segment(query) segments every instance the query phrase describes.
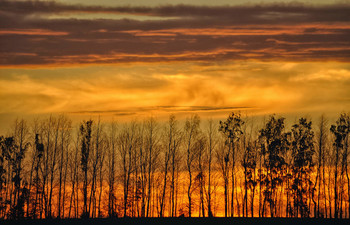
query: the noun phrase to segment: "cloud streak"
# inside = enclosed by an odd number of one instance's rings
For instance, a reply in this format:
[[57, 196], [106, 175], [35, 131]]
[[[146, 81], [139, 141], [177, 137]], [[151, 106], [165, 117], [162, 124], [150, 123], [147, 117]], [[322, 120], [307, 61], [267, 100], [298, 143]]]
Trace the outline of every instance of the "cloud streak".
[[[253, 59], [257, 60], [306, 61], [338, 61], [347, 62], [350, 58], [350, 23], [350, 4], [342, 4], [327, 6], [314, 6], [295, 3], [241, 6], [205, 6], [173, 5], [153, 7], [112, 7], [73, 5], [42, 1], [0, 1], [1, 10], [0, 15], [0, 40], [1, 44], [0, 65], [9, 66], [87, 64], [109, 64], [139, 62], [201, 61], [199, 62]], [[123, 19], [76, 19], [73, 15], [93, 13], [128, 15], [140, 15], [161, 18], [153, 20]], [[59, 19], [50, 19], [50, 15], [62, 15]]]
[[210, 6], [178, 5], [166, 5], [154, 7], [136, 6], [128, 6], [112, 7], [77, 5], [69, 5], [52, 1], [16, 1], [2, 0], [1, 2], [3, 11], [12, 12], [25, 15], [38, 13], [42, 14], [63, 13], [71, 12], [75, 13], [79, 12], [86, 13], [105, 13], [130, 14], [170, 17], [177, 16], [182, 17], [186, 16], [191, 17], [205, 17], [234, 18], [250, 21], [258, 18], [261, 22], [274, 20], [278, 20], [283, 17], [289, 22], [294, 20], [298, 22], [302, 20], [315, 21], [321, 19], [325, 21], [341, 21], [349, 19], [348, 10], [349, 4], [345, 3], [332, 5], [314, 6], [295, 2], [287, 3], [261, 4], [244, 6]]
[[71, 112], [69, 113], [76, 114], [85, 114], [92, 115], [96, 114], [99, 115], [103, 115], [110, 114], [118, 116], [127, 116], [139, 114], [150, 114], [153, 112], [158, 113], [156, 114], [163, 113], [191, 113], [214, 112], [222, 112], [238, 110], [254, 110], [254, 108], [252, 107], [232, 107], [227, 106], [223, 107], [209, 106], [156, 106], [152, 107], [133, 107], [125, 109], [111, 110], [86, 111], [77, 111]]

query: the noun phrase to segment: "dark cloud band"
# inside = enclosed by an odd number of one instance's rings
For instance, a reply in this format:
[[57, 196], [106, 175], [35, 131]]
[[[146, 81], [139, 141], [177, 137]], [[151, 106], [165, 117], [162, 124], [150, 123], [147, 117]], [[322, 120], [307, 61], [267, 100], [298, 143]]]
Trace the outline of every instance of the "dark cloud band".
[[[0, 65], [7, 66], [15, 65], [82, 64], [133, 62], [239, 60], [253, 59], [264, 60], [313, 61], [349, 61], [350, 55], [350, 21], [350, 4], [323, 6], [313, 6], [294, 3], [288, 4], [218, 7], [180, 5], [152, 7], [112, 7], [69, 5], [54, 2], [32, 1], [0, 1], [0, 41], [1, 45], [0, 60]], [[76, 14], [105, 13], [156, 16], [164, 19], [147, 20], [115, 19], [78, 19], [70, 18]], [[49, 19], [52, 14], [68, 15], [57, 19]]]

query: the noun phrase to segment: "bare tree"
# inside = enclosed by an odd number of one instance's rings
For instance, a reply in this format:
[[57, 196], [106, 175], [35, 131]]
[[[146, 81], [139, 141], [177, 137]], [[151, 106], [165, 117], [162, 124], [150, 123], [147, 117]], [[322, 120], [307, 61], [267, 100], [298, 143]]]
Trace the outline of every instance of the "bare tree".
[[198, 172], [195, 178], [199, 191], [199, 197], [200, 195], [199, 204], [199, 216], [205, 217], [205, 206], [204, 202], [205, 182], [205, 176], [204, 169], [205, 171], [203, 160], [205, 157], [206, 140], [205, 136], [201, 134], [196, 142], [196, 147], [197, 162]]
[[[163, 169], [163, 187], [161, 192], [160, 209], [160, 216], [162, 217], [164, 216], [165, 206], [165, 199], [167, 187], [168, 179], [169, 167], [170, 167], [172, 155], [174, 155], [178, 148], [180, 143], [180, 139], [178, 137], [177, 121], [174, 115], [170, 115], [169, 119], [168, 124], [165, 131], [164, 138], [164, 148], [163, 146], [164, 152], [163, 150], [164, 157], [163, 164], [164, 162]], [[174, 187], [173, 185], [172, 188]]]
[[[38, 201], [37, 196], [38, 190], [34, 193], [32, 193], [32, 186], [35, 185], [34, 189], [37, 189], [40, 185], [40, 183], [38, 179], [38, 166], [36, 166], [39, 160], [38, 159], [38, 149], [37, 147], [39, 143], [39, 120], [36, 118], [34, 121], [32, 130], [31, 135], [31, 139], [33, 140], [32, 145], [30, 159], [29, 158], [31, 165], [30, 169], [29, 182], [29, 194], [27, 199], [26, 200], [26, 213], [27, 217], [36, 219], [36, 211], [38, 204], [37, 199]], [[41, 152], [40, 157], [43, 156]], [[43, 152], [43, 147], [42, 150]], [[35, 176], [34, 178], [32, 177]]]
[[73, 151], [69, 151], [69, 158], [72, 159], [68, 161], [70, 170], [70, 181], [72, 189], [69, 202], [68, 218], [72, 218], [71, 217], [72, 208], [74, 208], [74, 215], [73, 217], [77, 218], [79, 214], [78, 210], [79, 208], [78, 204], [79, 194], [79, 189], [78, 191], [79, 185], [79, 156], [80, 136], [80, 130], [77, 129], [76, 136], [75, 138]]
[[115, 207], [116, 195], [115, 197], [116, 169], [116, 158], [117, 138], [117, 126], [115, 122], [110, 123], [109, 141], [108, 162], [108, 184], [109, 188], [108, 197], [108, 215], [109, 217], [113, 217], [117, 216]]
[[47, 216], [49, 211], [48, 200], [49, 186], [48, 184], [50, 168], [50, 162], [52, 143], [52, 132], [54, 120], [52, 116], [50, 114], [50, 117], [44, 121], [43, 120], [42, 129], [43, 142], [44, 146], [43, 159], [41, 167], [42, 187], [40, 201], [42, 202], [40, 210], [40, 219], [43, 218], [43, 214], [44, 212], [46, 218]]
[[57, 161], [56, 157], [58, 157], [59, 145], [59, 133], [62, 127], [62, 126], [64, 118], [62, 115], [57, 118], [53, 118], [53, 124], [54, 128], [53, 137], [53, 149], [49, 152], [48, 152], [50, 156], [48, 164], [49, 168], [49, 174], [50, 184], [46, 187], [49, 189], [48, 194], [48, 207], [46, 218], [50, 218], [53, 217], [52, 206], [52, 202], [54, 185], [56, 166]]
[[207, 137], [207, 150], [208, 170], [208, 178], [207, 197], [207, 202], [208, 210], [207, 208], [208, 216], [209, 217], [213, 217], [212, 206], [212, 168], [213, 154], [214, 154], [217, 143], [217, 135], [214, 123], [212, 119], [211, 118], [208, 122], [207, 133], [206, 131]]
[[102, 210], [101, 206], [103, 189], [104, 185], [103, 186], [105, 170], [104, 166], [104, 162], [106, 155], [107, 139], [104, 133], [101, 139], [101, 143], [99, 145], [101, 150], [100, 150], [98, 162], [99, 181], [99, 193], [97, 206], [95, 203], [95, 207], [97, 207], [97, 217], [101, 218], [102, 216], [103, 218]]
[[147, 174], [148, 185], [147, 190], [146, 217], [152, 216], [153, 214], [153, 210], [154, 204], [151, 204], [151, 200], [153, 200], [152, 195], [153, 176], [155, 171], [156, 167], [157, 158], [159, 154], [159, 145], [158, 147], [159, 138], [157, 135], [158, 126], [154, 118], [150, 117], [149, 119], [145, 121], [145, 148], [148, 160], [147, 163], [148, 164], [147, 169], [148, 169]]
[[186, 157], [187, 155], [186, 164], [187, 170], [189, 178], [188, 183], [187, 193], [188, 201], [188, 216], [191, 217], [192, 215], [192, 195], [193, 189], [192, 191], [193, 173], [192, 175], [193, 170], [195, 155], [196, 157], [195, 141], [199, 134], [200, 119], [198, 115], [196, 114], [191, 117], [192, 118], [187, 118], [185, 123], [184, 134], [186, 149]]
[[[318, 125], [318, 129], [315, 135], [316, 139], [316, 143], [317, 149], [316, 153], [317, 157], [317, 168], [316, 183], [318, 180], [318, 185], [317, 206], [317, 210], [315, 216], [316, 217], [322, 217], [326, 216], [327, 218], [327, 210], [326, 195], [325, 190], [323, 191], [324, 199], [323, 209], [322, 212], [320, 208], [321, 202], [321, 192], [322, 188], [321, 185], [323, 182], [324, 190], [326, 185], [325, 180], [325, 151], [327, 139], [327, 121], [324, 115], [323, 114], [320, 118]], [[321, 173], [321, 169], [323, 169], [323, 173]]]
[[58, 211], [57, 213], [58, 213], [57, 217], [59, 218], [64, 217], [64, 207], [65, 203], [64, 198], [65, 200], [64, 195], [66, 188], [65, 189], [66, 175], [66, 171], [68, 158], [67, 157], [69, 149], [71, 133], [70, 134], [71, 124], [72, 122], [67, 118], [62, 116], [62, 120], [59, 137], [60, 141], [59, 158], [60, 156], [58, 169], [59, 171], [59, 188], [57, 197], [58, 197], [57, 201], [58, 205], [57, 207]]
[[124, 126], [124, 127], [121, 131], [118, 138], [118, 145], [119, 149], [118, 149], [120, 156], [121, 160], [122, 174], [121, 174], [123, 182], [123, 203], [124, 217], [128, 216], [129, 206], [129, 198], [130, 185], [131, 175], [133, 168], [132, 160], [134, 151], [133, 152], [133, 148], [135, 148], [136, 144], [136, 133], [137, 125], [135, 122], [131, 122], [130, 126]]
[[[41, 184], [39, 174], [39, 169], [43, 155], [44, 150], [44, 146], [41, 142], [39, 136], [39, 134], [36, 134], [35, 137], [35, 149], [33, 157], [33, 161], [32, 166], [35, 172], [34, 179], [35, 192], [35, 196], [33, 200], [34, 202], [34, 204], [32, 206], [32, 210], [31, 214], [33, 219], [37, 218], [37, 212], [38, 204], [40, 204], [40, 202], [38, 202], [40, 196]], [[27, 207], [29, 208], [29, 203]], [[31, 186], [29, 189], [31, 190]]]
[[[176, 122], [175, 116], [170, 116], [169, 121], [169, 132], [171, 127], [172, 139], [171, 143], [169, 143], [172, 147], [169, 149], [171, 149], [170, 154], [170, 171], [171, 169], [170, 175], [171, 177], [170, 181], [169, 212], [169, 216], [173, 217], [176, 216], [177, 202], [177, 195], [176, 195], [178, 187], [177, 181], [178, 177], [179, 163], [179, 149], [182, 142], [183, 134], [178, 127], [177, 120]], [[170, 142], [170, 138], [169, 141]]]
[[224, 180], [224, 212], [226, 218], [228, 215], [228, 203], [229, 205], [228, 197], [228, 193], [229, 173], [229, 158], [230, 154], [229, 149], [225, 143], [225, 141], [223, 142], [219, 142], [218, 145], [217, 151], [215, 152], [218, 165], [219, 165], [223, 180]]
[[99, 119], [95, 128], [95, 132], [93, 132], [94, 136], [94, 144], [90, 151], [91, 151], [91, 158], [92, 166], [91, 164], [92, 174], [92, 180], [90, 190], [89, 207], [88, 211], [91, 217], [96, 217], [96, 196], [97, 184], [97, 180], [99, 169], [102, 169], [101, 160], [103, 160], [104, 156], [104, 150], [102, 144], [103, 139], [101, 138], [103, 130], [103, 128], [101, 124]]
[[145, 146], [144, 142], [145, 142], [144, 132], [145, 128], [144, 126], [140, 126], [138, 130], [138, 155], [137, 162], [134, 163], [139, 166], [139, 176], [137, 181], [138, 185], [137, 190], [139, 196], [140, 194], [140, 211], [139, 216], [144, 217], [145, 217], [146, 213], [146, 196], [147, 176], [147, 158], [148, 160], [145, 150]]

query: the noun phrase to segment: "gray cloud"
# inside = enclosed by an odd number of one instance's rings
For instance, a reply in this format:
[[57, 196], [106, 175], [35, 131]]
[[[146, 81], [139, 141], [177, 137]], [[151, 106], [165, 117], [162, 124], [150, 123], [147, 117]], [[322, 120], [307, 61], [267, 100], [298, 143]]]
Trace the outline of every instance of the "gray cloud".
[[19, 14], [33, 14], [38, 13], [45, 14], [69, 12], [104, 13], [131, 14], [168, 17], [178, 16], [201, 17], [215, 17], [238, 18], [242, 20], [249, 19], [257, 19], [264, 21], [278, 20], [284, 18], [290, 21], [293, 17], [296, 21], [305, 20], [310, 21], [314, 20], [321, 21], [348, 21], [350, 17], [348, 12], [350, 5], [346, 3], [333, 5], [319, 6], [306, 5], [301, 3], [294, 2], [288, 3], [279, 3], [258, 5], [240, 6], [205, 6], [183, 5], [168, 5], [155, 7], [135, 6], [108, 7], [98, 6], [74, 5], [68, 5], [51, 1], [14, 1], [2, 0], [1, 3], [3, 11]]
[[[4, 1], [0, 2], [1, 9], [0, 14], [0, 41], [1, 45], [0, 64], [5, 65], [78, 64], [135, 62], [188, 61], [238, 60], [255, 59], [261, 60], [317, 61], [349, 61], [350, 53], [350, 13], [350, 4], [342, 4], [327, 6], [313, 6], [294, 3], [261, 5], [217, 7], [203, 6], [175, 5], [152, 7], [113, 7], [70, 5], [55, 2], [31, 1]], [[55, 19], [49, 19], [48, 15], [68, 13], [72, 15], [78, 13], [106, 13], [154, 16], [165, 18], [157, 20], [106, 19], [75, 19], [70, 17]]]

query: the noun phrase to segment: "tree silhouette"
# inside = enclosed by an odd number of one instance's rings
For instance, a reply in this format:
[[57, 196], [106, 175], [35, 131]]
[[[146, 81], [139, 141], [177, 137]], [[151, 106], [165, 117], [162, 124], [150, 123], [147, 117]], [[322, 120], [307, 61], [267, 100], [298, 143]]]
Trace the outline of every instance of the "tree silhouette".
[[[316, 153], [317, 157], [317, 169], [316, 184], [318, 180], [317, 210], [314, 212], [316, 217], [327, 217], [327, 212], [326, 208], [327, 204], [326, 197], [326, 187], [325, 164], [325, 160], [326, 158], [325, 153], [327, 138], [327, 121], [324, 115], [322, 115], [318, 124], [318, 129], [316, 135], [316, 143], [317, 149]], [[323, 192], [324, 198], [323, 200], [324, 210], [321, 210], [320, 205], [321, 207], [321, 192], [322, 188], [321, 184], [323, 184]]]
[[[39, 171], [41, 163], [41, 161], [43, 157], [44, 149], [44, 145], [40, 142], [39, 137], [40, 136], [39, 134], [35, 134], [35, 149], [33, 159], [34, 172], [35, 172], [34, 176], [34, 180], [35, 194], [34, 201], [31, 214], [33, 218], [37, 218], [38, 215], [37, 214], [39, 210], [38, 205], [41, 202], [38, 202], [40, 195], [39, 195], [42, 188], [41, 185], [41, 180], [39, 175]], [[29, 208], [29, 204], [27, 207]]]
[[152, 192], [154, 177], [154, 173], [156, 169], [156, 165], [157, 159], [159, 155], [159, 140], [157, 136], [158, 125], [155, 119], [155, 118], [152, 117], [147, 120], [146, 121], [145, 127], [146, 131], [145, 138], [145, 148], [147, 152], [148, 160], [148, 169], [147, 173], [148, 179], [148, 183], [147, 204], [146, 217], [152, 216], [153, 214], [153, 210], [154, 204], [151, 204], [152, 196]]
[[90, 147], [90, 154], [91, 164], [92, 174], [91, 179], [92, 179], [91, 183], [89, 199], [89, 204], [88, 208], [89, 216], [92, 217], [96, 217], [96, 211], [97, 199], [96, 195], [97, 189], [97, 180], [99, 171], [102, 171], [102, 162], [104, 159], [104, 150], [102, 142], [103, 142], [102, 138], [101, 137], [103, 132], [103, 128], [101, 124], [99, 119], [93, 133], [94, 135], [94, 143], [95, 144]]
[[[6, 172], [3, 164], [5, 158], [7, 165], [7, 178], [5, 179], [1, 178], [2, 181], [5, 181], [6, 185], [6, 194], [5, 207], [9, 206], [9, 210], [6, 216], [11, 219], [16, 219], [23, 218], [25, 215], [24, 207], [26, 199], [28, 194], [28, 190], [26, 187], [26, 181], [24, 182], [22, 181], [23, 177], [22, 173], [23, 167], [23, 161], [25, 156], [25, 152], [28, 150], [29, 144], [27, 137], [28, 135], [28, 128], [26, 122], [23, 120], [16, 120], [14, 124], [13, 136], [2, 138], [1, 145], [2, 173]], [[0, 185], [3, 186], [3, 183]]]
[[197, 165], [197, 169], [196, 169], [198, 172], [195, 178], [195, 182], [197, 187], [199, 190], [199, 207], [198, 214], [199, 212], [199, 217], [205, 217], [204, 192], [206, 191], [204, 190], [205, 184], [205, 175], [204, 170], [205, 170], [203, 161], [204, 161], [205, 154], [206, 140], [204, 136], [205, 135], [201, 135], [196, 142], [196, 147], [195, 145], [196, 151]]
[[282, 168], [286, 166], [285, 160], [283, 155], [288, 149], [289, 144], [288, 139], [289, 134], [284, 132], [284, 118], [275, 118], [275, 116], [271, 116], [264, 128], [259, 131], [259, 137], [261, 145], [261, 152], [264, 158], [264, 165], [266, 169], [266, 174], [260, 185], [264, 186], [264, 199], [263, 204], [262, 215], [264, 216], [266, 212], [266, 203], [268, 203], [270, 207], [270, 216], [274, 217], [276, 213], [277, 193], [277, 188], [281, 185], [282, 181]]
[[[228, 152], [224, 157], [224, 162], [227, 166], [228, 162], [231, 161], [231, 216], [233, 216], [234, 212], [234, 193], [235, 185], [234, 180], [235, 180], [234, 176], [235, 166], [235, 156], [236, 154], [235, 147], [240, 137], [243, 133], [242, 130], [242, 126], [244, 122], [241, 118], [241, 117], [240, 113], [236, 113], [236, 114], [232, 112], [224, 122], [220, 120], [219, 131], [222, 133], [225, 138], [225, 143], [229, 148]], [[226, 185], [227, 179], [225, 182], [225, 217], [227, 217], [228, 211], [228, 190], [227, 192], [228, 185]]]
[[7, 179], [6, 176], [6, 172], [10, 173], [11, 164], [8, 163], [8, 171], [6, 171], [6, 168], [5, 161], [11, 161], [11, 156], [16, 146], [15, 145], [14, 138], [12, 137], [5, 137], [1, 136], [0, 139], [0, 146], [1, 150], [0, 161], [0, 192], [1, 196], [0, 206], [1, 218], [4, 218], [5, 216], [7, 204], [7, 195], [3, 196], [3, 192], [4, 188], [5, 190], [9, 188], [9, 185], [11, 181], [9, 175]]
[[[180, 142], [180, 138], [178, 136], [177, 122], [175, 117], [174, 115], [170, 115], [167, 127], [166, 128], [164, 141], [165, 141], [163, 149], [164, 149], [164, 157], [163, 164], [164, 162], [163, 175], [163, 187], [161, 191], [160, 212], [160, 216], [162, 217], [164, 216], [165, 206], [165, 200], [168, 181], [168, 173], [171, 168], [168, 168], [172, 165], [172, 170], [171, 191], [171, 196], [175, 197], [174, 192], [175, 174], [175, 159], [176, 153], [178, 150]], [[170, 197], [170, 208], [173, 203]]]
[[254, 213], [254, 204], [253, 206], [255, 189], [257, 185], [255, 174], [255, 172], [257, 164], [257, 152], [256, 143], [250, 142], [248, 142], [248, 145], [244, 152], [243, 161], [242, 160], [242, 165], [244, 169], [244, 188], [245, 192], [244, 197], [246, 210], [245, 208], [246, 215], [245, 215], [247, 218], [248, 214], [248, 190], [252, 191], [251, 192], [251, 208], [250, 206], [251, 213], [251, 217], [253, 217]]
[[191, 117], [192, 118], [187, 118], [185, 125], [185, 134], [186, 156], [186, 166], [188, 174], [189, 179], [188, 182], [187, 194], [188, 200], [188, 214], [190, 218], [192, 215], [192, 206], [193, 208], [192, 200], [192, 196], [193, 190], [192, 186], [193, 182], [193, 174], [194, 161], [197, 154], [196, 142], [199, 135], [200, 117], [196, 114]]
[[70, 119], [62, 115], [35, 119], [30, 127], [25, 120], [17, 120], [7, 136], [0, 136], [0, 219], [16, 219], [25, 218], [40, 219], [47, 218], [112, 217], [123, 216], [127, 217], [208, 216], [223, 215], [227, 216], [294, 217], [326, 217], [349, 218], [350, 182], [348, 163], [349, 157], [350, 115], [342, 113], [328, 132], [333, 134], [328, 138], [326, 118], [322, 117], [314, 130], [310, 119], [300, 118], [288, 131], [285, 127], [285, 119], [271, 115], [259, 130], [255, 128], [254, 118], [246, 117], [242, 120], [239, 113], [231, 113], [226, 120], [215, 124], [211, 119], [205, 128], [201, 128], [199, 115], [194, 115], [184, 121], [184, 127], [172, 114], [167, 122], [162, 123], [150, 118], [140, 122], [134, 121], [128, 122], [118, 128], [114, 122], [111, 126], [103, 122], [84, 121], [73, 129]]
[[137, 127], [136, 123], [132, 122], [129, 126], [124, 126], [120, 133], [118, 138], [119, 146], [118, 150], [120, 155], [121, 160], [122, 174], [121, 174], [123, 182], [123, 216], [127, 218], [130, 208], [130, 191], [131, 175], [135, 165], [133, 165], [132, 160], [135, 153], [134, 149], [135, 149], [137, 141], [136, 133]]
[[117, 138], [117, 126], [115, 122], [112, 122], [110, 126], [109, 139], [108, 163], [108, 185], [109, 189], [108, 194], [108, 216], [111, 217], [116, 217], [117, 215], [115, 207], [115, 203], [116, 199], [115, 192], [116, 184], [115, 186], [116, 176], [116, 158]]
[[294, 124], [292, 127], [292, 150], [293, 164], [292, 162], [293, 170], [293, 178], [291, 190], [293, 195], [294, 205], [294, 214], [297, 218], [299, 214], [302, 217], [309, 217], [310, 213], [310, 210], [307, 203], [310, 201], [309, 197], [309, 193], [314, 191], [312, 187], [312, 182], [310, 176], [310, 174], [314, 165], [312, 161], [314, 152], [315, 154], [314, 143], [314, 133], [311, 126], [312, 122], [304, 118], [301, 118], [298, 124]]
[[212, 170], [213, 154], [214, 154], [217, 143], [216, 138], [216, 131], [214, 123], [212, 119], [211, 118], [208, 122], [207, 135], [207, 148], [208, 176], [207, 198], [207, 202], [208, 210], [207, 208], [208, 216], [209, 217], [213, 217], [212, 204]]
[[83, 122], [80, 127], [81, 141], [81, 168], [84, 176], [83, 179], [83, 208], [83, 212], [81, 216], [84, 218], [89, 217], [88, 207], [87, 200], [88, 196], [87, 192], [88, 186], [88, 167], [90, 152], [91, 144], [92, 130], [92, 126], [93, 120], [88, 120], [90, 121]]
[[346, 113], [342, 113], [339, 118], [336, 122], [336, 125], [331, 125], [330, 129], [333, 134], [335, 138], [333, 145], [335, 149], [335, 153], [334, 170], [335, 170], [334, 177], [334, 217], [337, 218], [339, 217], [339, 207], [341, 206], [339, 202], [338, 178], [339, 170], [338, 166], [341, 159], [341, 155], [346, 156], [342, 158], [344, 167], [341, 172], [343, 176], [343, 172], [347, 164], [347, 139], [350, 132], [350, 116], [345, 114]]

